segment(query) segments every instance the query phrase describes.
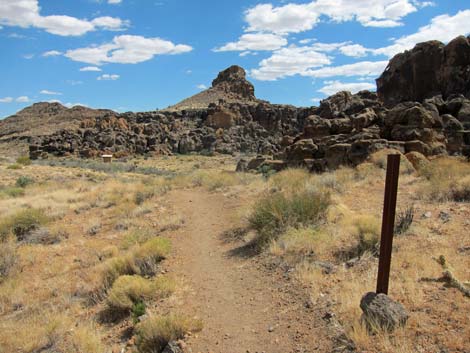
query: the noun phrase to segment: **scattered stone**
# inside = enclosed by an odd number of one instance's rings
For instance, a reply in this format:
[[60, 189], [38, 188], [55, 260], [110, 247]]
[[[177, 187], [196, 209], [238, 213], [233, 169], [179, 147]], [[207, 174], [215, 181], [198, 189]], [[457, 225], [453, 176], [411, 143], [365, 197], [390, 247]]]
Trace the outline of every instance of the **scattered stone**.
[[432, 213], [429, 211], [426, 212], [422, 214], [422, 218], [429, 219], [432, 217]]
[[448, 223], [451, 219], [451, 217], [449, 213], [442, 211], [440, 211], [439, 216], [438, 216], [440, 220], [444, 223]]
[[173, 341], [170, 341], [165, 348], [162, 353], [183, 353], [183, 351], [177, 342]]
[[369, 292], [362, 297], [360, 305], [363, 312], [362, 319], [370, 332], [375, 332], [380, 329], [390, 332], [394, 331], [396, 328], [405, 326], [409, 316], [404, 307], [399, 303], [394, 301], [384, 294], [380, 293], [380, 294]]

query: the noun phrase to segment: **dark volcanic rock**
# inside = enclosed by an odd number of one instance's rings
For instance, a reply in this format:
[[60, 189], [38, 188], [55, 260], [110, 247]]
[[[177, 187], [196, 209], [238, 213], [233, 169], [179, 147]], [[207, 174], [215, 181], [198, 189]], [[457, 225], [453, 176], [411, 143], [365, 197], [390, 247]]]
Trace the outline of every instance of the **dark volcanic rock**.
[[377, 90], [379, 97], [388, 107], [406, 101], [417, 101], [421, 102], [425, 99], [440, 95], [445, 99], [454, 94], [461, 94], [470, 99], [470, 37], [459, 36], [446, 45], [438, 41], [431, 41], [418, 44], [411, 50], [396, 55], [390, 62], [386, 70], [377, 80]]
[[394, 301], [384, 294], [378, 294], [371, 292], [365, 294], [361, 300], [360, 306], [363, 312], [362, 320], [363, 319], [370, 331], [374, 332], [378, 329], [382, 329], [388, 331], [392, 331], [401, 326], [405, 326], [409, 316], [404, 307], [399, 303]]

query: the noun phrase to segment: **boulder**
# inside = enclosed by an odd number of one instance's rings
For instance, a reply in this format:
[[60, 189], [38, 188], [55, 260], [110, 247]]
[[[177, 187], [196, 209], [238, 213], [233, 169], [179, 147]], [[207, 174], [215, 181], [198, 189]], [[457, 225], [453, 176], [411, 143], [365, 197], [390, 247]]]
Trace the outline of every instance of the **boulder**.
[[286, 156], [288, 161], [301, 161], [307, 159], [313, 158], [314, 154], [318, 151], [318, 146], [314, 143], [312, 139], [303, 139], [296, 142], [292, 145], [286, 149]]
[[212, 127], [216, 129], [222, 128], [223, 129], [228, 129], [232, 127], [234, 125], [236, 117], [233, 113], [224, 108], [220, 108], [219, 110], [208, 116], [207, 120], [206, 121], [206, 125]]
[[169, 342], [162, 352], [163, 353], [183, 353], [183, 351], [179, 344], [177, 342], [173, 341], [172, 341], [170, 342]]
[[422, 154], [418, 152], [410, 152], [406, 154], [405, 155], [405, 156], [408, 160], [418, 172], [427, 168], [430, 164], [429, 160]]
[[362, 319], [369, 331], [375, 332], [379, 329], [391, 332], [400, 327], [404, 327], [409, 317], [408, 313], [401, 304], [392, 300], [391, 298], [384, 294], [380, 294], [369, 292], [362, 297], [360, 304], [360, 306], [363, 312]]

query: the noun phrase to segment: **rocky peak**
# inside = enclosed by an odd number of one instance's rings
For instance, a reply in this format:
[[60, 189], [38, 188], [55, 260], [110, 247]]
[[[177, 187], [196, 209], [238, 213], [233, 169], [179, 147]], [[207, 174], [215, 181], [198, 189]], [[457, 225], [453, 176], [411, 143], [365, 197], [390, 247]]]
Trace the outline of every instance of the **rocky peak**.
[[213, 80], [212, 85], [213, 88], [225, 91], [225, 92], [234, 94], [239, 97], [245, 99], [252, 100], [256, 99], [254, 93], [254, 87], [246, 78], [246, 72], [241, 66], [234, 65], [222, 71], [218, 74], [217, 78]]
[[377, 92], [380, 99], [388, 106], [392, 106], [401, 102], [410, 101], [416, 101], [421, 102], [425, 99], [440, 95], [445, 99], [454, 94], [461, 94], [470, 98], [470, 37], [459, 36], [445, 45], [441, 42], [435, 40], [417, 44], [412, 50], [408, 50], [393, 57], [384, 73], [377, 80]]
[[64, 111], [68, 110], [68, 108], [57, 102], [51, 102], [53, 103], [45, 102], [39, 102], [25, 108], [21, 111], [17, 113], [17, 115], [32, 114], [57, 114]]

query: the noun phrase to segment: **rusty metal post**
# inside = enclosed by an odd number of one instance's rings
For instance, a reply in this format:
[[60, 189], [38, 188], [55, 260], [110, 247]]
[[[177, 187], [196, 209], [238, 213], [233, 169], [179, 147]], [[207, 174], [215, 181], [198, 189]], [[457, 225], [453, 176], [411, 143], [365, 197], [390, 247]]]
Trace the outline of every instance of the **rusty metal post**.
[[397, 196], [399, 174], [400, 162], [400, 154], [389, 154], [387, 161], [387, 170], [385, 188], [384, 204], [383, 213], [380, 249], [379, 264], [377, 280], [377, 286], [376, 293], [388, 294], [389, 280], [394, 230]]

